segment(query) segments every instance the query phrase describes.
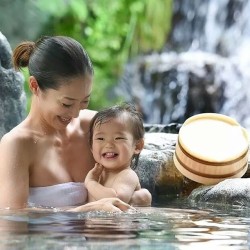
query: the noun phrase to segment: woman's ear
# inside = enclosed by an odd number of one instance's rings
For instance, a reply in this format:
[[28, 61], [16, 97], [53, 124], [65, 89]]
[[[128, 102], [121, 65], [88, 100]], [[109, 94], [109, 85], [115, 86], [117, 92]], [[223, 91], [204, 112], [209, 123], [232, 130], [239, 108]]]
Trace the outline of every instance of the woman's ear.
[[38, 94], [39, 86], [37, 81], [35, 77], [34, 76], [30, 76], [29, 79], [29, 87], [31, 91], [34, 95], [37, 95]]
[[136, 145], [134, 154], [140, 154], [141, 150], [142, 151], [144, 147], [144, 139], [139, 139], [136, 143]]

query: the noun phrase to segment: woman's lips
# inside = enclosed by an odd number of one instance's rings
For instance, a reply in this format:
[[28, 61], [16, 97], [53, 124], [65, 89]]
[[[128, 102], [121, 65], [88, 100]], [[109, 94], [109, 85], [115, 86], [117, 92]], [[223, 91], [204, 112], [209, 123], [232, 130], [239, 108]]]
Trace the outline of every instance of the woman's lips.
[[58, 116], [59, 119], [63, 124], [68, 125], [70, 122], [72, 118], [69, 118]]

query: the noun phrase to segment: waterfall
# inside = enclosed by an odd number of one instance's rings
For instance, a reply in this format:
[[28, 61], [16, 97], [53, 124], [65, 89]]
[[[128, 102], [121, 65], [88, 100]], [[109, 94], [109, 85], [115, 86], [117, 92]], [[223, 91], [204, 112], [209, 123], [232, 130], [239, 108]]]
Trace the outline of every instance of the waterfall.
[[124, 97], [126, 101], [133, 101], [142, 112], [146, 123], [168, 124], [173, 122], [182, 123], [189, 117], [198, 113], [213, 112], [224, 114], [236, 119], [242, 126], [250, 130], [250, 20], [248, 16], [250, 12], [250, 0], [244, 0], [195, 0], [175, 0], [173, 8], [173, 25], [171, 33], [162, 52], [143, 55], [128, 63], [125, 67], [123, 76], [116, 89], [116, 94]]

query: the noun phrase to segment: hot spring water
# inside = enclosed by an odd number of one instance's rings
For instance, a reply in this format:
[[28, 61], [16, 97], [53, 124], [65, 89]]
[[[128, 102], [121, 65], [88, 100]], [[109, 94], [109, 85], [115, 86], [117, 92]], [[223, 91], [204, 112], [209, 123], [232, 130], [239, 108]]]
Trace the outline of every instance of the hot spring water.
[[206, 204], [193, 206], [185, 201], [175, 201], [174, 203], [164, 204], [158, 204], [157, 207], [138, 208], [124, 213], [109, 213], [99, 212], [77, 213], [63, 212], [52, 210], [45, 211], [19, 212], [1, 211], [0, 214], [0, 249], [68, 249], [98, 249], [102, 250], [109, 249], [182, 249], [202, 249], [203, 247], [223, 250], [224, 249], [248, 249], [249, 232], [250, 226], [249, 211], [240, 207], [228, 208]]

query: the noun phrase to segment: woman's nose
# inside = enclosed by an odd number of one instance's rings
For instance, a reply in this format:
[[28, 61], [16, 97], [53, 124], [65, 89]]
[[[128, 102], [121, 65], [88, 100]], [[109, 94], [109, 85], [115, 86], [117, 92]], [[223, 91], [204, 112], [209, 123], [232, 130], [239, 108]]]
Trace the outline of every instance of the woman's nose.
[[71, 115], [73, 118], [77, 118], [79, 115], [79, 113], [81, 109], [79, 107], [75, 107], [71, 109]]

